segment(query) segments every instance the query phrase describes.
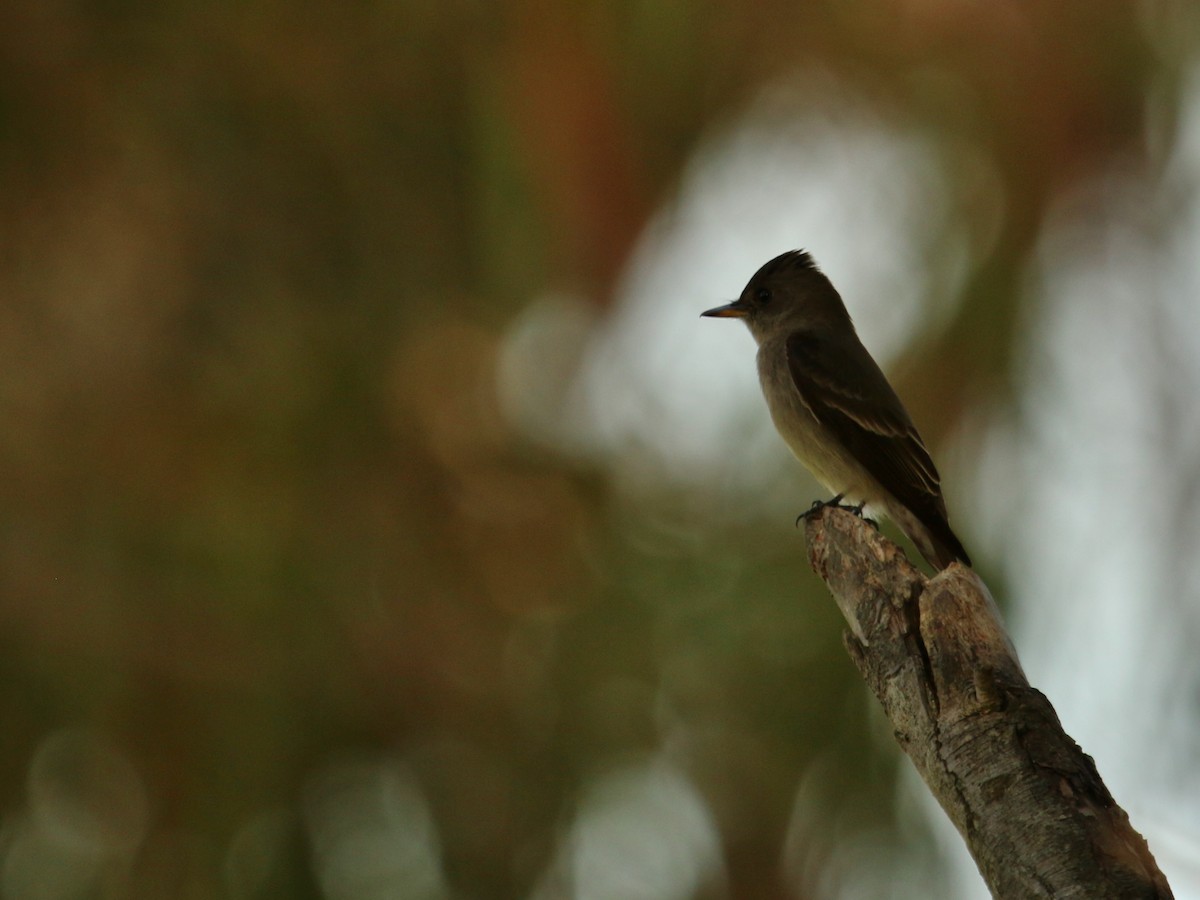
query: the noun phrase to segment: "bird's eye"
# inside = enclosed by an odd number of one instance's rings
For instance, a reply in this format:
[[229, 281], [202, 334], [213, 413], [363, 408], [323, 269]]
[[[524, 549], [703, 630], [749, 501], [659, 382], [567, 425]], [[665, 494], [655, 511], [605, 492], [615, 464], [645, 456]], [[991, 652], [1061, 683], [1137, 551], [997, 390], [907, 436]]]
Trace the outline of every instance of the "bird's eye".
[[758, 304], [765, 306], [770, 302], [772, 295], [770, 289], [765, 287], [760, 287], [755, 294], [755, 298]]

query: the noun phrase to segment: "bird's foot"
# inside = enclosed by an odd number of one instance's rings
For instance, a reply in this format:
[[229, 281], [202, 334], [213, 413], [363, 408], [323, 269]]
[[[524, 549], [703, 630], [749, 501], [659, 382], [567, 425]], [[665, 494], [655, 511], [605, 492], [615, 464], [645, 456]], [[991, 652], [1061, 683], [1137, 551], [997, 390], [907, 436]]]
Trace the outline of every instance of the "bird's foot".
[[809, 509], [798, 516], [794, 524], [798, 528], [801, 521], [806, 521], [820, 511], [828, 507], [847, 509], [852, 509], [854, 507], [844, 506], [841, 502], [845, 494], [839, 493], [830, 499], [825, 501], [819, 500], [814, 500]]
[[858, 517], [878, 531], [879, 527], [878, 522], [874, 519], [865, 516], [864, 509], [866, 505], [865, 500], [856, 505], [838, 505], [838, 508], [845, 509]]
[[842, 492], [827, 500], [814, 500], [809, 510], [808, 510], [798, 516], [795, 523], [798, 528], [800, 521], [806, 521], [818, 512], [826, 508], [832, 508], [845, 510], [857, 516], [878, 530], [878, 522], [865, 516], [863, 512], [866, 504], [865, 500], [855, 505], [841, 503], [845, 496]]

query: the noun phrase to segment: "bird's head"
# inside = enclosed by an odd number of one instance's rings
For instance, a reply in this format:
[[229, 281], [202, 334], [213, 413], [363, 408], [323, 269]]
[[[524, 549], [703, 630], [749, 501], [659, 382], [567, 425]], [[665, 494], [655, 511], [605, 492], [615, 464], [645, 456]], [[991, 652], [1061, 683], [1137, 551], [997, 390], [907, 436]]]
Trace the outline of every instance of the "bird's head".
[[796, 250], [782, 254], [762, 266], [749, 281], [736, 301], [703, 312], [701, 316], [743, 319], [758, 343], [783, 329], [788, 332], [850, 320], [844, 304], [828, 279], [818, 268], [807, 252]]

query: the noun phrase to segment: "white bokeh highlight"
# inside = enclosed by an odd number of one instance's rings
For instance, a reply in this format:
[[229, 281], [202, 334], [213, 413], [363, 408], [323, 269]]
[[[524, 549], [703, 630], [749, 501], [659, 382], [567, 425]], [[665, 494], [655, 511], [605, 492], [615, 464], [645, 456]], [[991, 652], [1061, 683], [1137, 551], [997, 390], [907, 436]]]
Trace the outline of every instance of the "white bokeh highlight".
[[593, 778], [583, 791], [577, 811], [562, 839], [554, 861], [531, 899], [544, 900], [567, 896], [583, 900], [687, 900], [696, 896], [723, 897], [725, 878], [718, 831], [706, 801], [685, 774], [662, 756], [620, 766]]

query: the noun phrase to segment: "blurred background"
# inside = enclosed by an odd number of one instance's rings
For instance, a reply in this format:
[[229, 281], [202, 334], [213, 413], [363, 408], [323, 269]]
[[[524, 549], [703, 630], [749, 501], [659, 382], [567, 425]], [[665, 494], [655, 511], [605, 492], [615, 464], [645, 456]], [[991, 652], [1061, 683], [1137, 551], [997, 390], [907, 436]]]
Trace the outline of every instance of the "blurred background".
[[608, 2], [8, 2], [0, 7], [0, 889], [2, 898], [907, 898], [987, 896], [969, 859], [911, 771], [842, 649], [837, 609], [810, 570], [794, 517], [821, 493], [776, 438], [759, 395], [747, 331], [697, 314], [735, 296], [759, 264], [787, 249], [807, 247], [831, 277], [935, 453], [955, 527], [1002, 605], [1025, 666], [1150, 844], [1179, 897], [1200, 897], [1200, 301], [1200, 10], [1186, 0], [959, 3], [951, 0]]

